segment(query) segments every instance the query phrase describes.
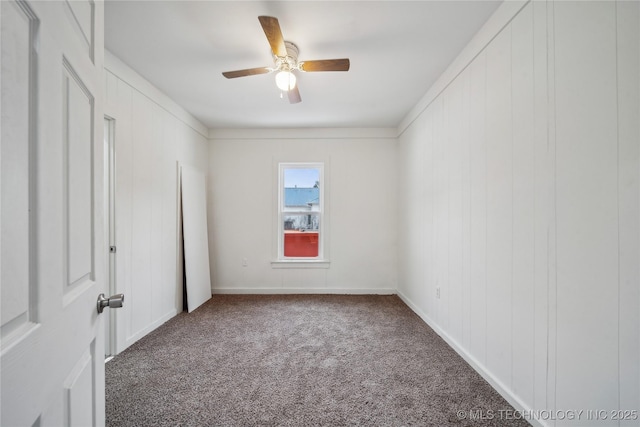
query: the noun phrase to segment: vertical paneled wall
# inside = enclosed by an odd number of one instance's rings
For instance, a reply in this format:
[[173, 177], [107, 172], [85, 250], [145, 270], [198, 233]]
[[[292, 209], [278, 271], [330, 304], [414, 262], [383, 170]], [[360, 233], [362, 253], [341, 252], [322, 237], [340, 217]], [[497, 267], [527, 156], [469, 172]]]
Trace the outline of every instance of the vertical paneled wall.
[[[636, 2], [619, 2], [616, 6], [616, 36], [617, 124], [617, 163], [618, 261], [618, 352], [619, 364], [618, 373], [620, 394], [619, 407], [624, 408], [633, 407], [640, 408], [640, 300], [640, 225], [639, 221], [640, 189], [638, 183], [640, 171], [640, 5]], [[620, 423], [624, 425], [635, 425], [631, 422]]]
[[[555, 65], [556, 211], [556, 298], [557, 305], [556, 334], [556, 402], [559, 407], [587, 403], [589, 407], [616, 408], [618, 403], [618, 339], [619, 269], [618, 152], [616, 30], [616, 6], [608, 3], [576, 4], [559, 2], [553, 5]], [[574, 385], [580, 383], [581, 393], [575, 393]]]
[[117, 312], [117, 353], [122, 350], [182, 310], [182, 269], [178, 245], [178, 204], [177, 171], [179, 162], [194, 166], [203, 172], [207, 171], [208, 143], [201, 128], [197, 130], [170, 110], [175, 107], [160, 94], [114, 59], [109, 55], [105, 72], [105, 113], [115, 121], [115, 198], [116, 290], [125, 294], [125, 306]]
[[[630, 409], [640, 407], [638, 384], [640, 357], [638, 350], [638, 299], [638, 167], [640, 74], [638, 63], [640, 37], [639, 24], [640, 5], [636, 2], [558, 3], [554, 4], [556, 181], [557, 261], [557, 312], [556, 401], [559, 408], [584, 401], [591, 407]], [[571, 392], [573, 384], [580, 384], [581, 393]], [[631, 425], [640, 425], [636, 419]]]
[[[617, 421], [611, 411], [640, 408], [640, 335], [639, 234], [640, 48], [640, 4], [636, 2], [530, 2], [519, 11], [403, 132], [400, 138], [399, 294], [520, 409], [585, 410], [581, 418], [572, 420], [533, 419], [536, 425], [640, 425], [639, 419]], [[608, 419], [589, 419], [588, 410], [607, 410]]]

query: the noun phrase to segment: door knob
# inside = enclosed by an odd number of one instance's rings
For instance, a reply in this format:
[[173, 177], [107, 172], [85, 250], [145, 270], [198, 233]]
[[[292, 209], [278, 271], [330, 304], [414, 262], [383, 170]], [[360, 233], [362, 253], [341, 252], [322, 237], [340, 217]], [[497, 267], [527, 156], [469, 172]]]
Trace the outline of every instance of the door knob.
[[115, 294], [108, 298], [107, 299], [103, 293], [98, 296], [97, 305], [97, 309], [98, 313], [102, 313], [105, 307], [115, 308], [119, 308], [123, 306], [124, 294]]

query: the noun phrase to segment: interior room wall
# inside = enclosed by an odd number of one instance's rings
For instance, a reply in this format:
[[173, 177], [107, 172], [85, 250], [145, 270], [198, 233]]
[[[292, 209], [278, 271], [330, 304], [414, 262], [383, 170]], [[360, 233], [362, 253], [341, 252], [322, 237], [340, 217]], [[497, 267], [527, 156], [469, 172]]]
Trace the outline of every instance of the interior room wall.
[[116, 292], [125, 294], [124, 307], [112, 313], [116, 316], [117, 340], [115, 351], [119, 352], [182, 310], [183, 280], [181, 257], [178, 241], [178, 197], [177, 178], [179, 162], [193, 166], [202, 172], [207, 173], [208, 150], [207, 129], [195, 119], [113, 55], [106, 51], [105, 66], [105, 114], [115, 120], [116, 178]]
[[[402, 124], [399, 142], [399, 255], [398, 292], [405, 301], [519, 409], [585, 411], [579, 420], [533, 418], [533, 425], [638, 425], [638, 419], [617, 422], [615, 410], [637, 410], [640, 397], [639, 191], [640, 7], [639, 2], [535, 2], [518, 11], [506, 3], [481, 33], [487, 43], [472, 42], [476, 49], [466, 51]], [[603, 410], [608, 418], [597, 420], [589, 411]], [[517, 13], [505, 14], [505, 7]]]
[[[265, 129], [261, 130], [216, 130], [211, 132], [209, 167], [209, 209], [211, 272], [213, 292], [221, 293], [396, 293], [396, 146], [395, 129]], [[276, 260], [277, 218], [277, 162], [325, 162], [325, 221], [326, 255], [330, 263], [327, 268], [274, 268], [272, 261]]]
[[[116, 120], [118, 189], [117, 220], [122, 233], [118, 235], [117, 291], [126, 293], [125, 306], [118, 314], [119, 351], [181, 310], [182, 275], [177, 260], [177, 161], [189, 163], [208, 173], [208, 209], [212, 288], [214, 292], [290, 293], [297, 292], [396, 293], [519, 409], [607, 411], [608, 420], [531, 420], [538, 425], [611, 425], [611, 410], [637, 409], [640, 398], [640, 264], [639, 105], [639, 2], [506, 2], [397, 129], [309, 129], [209, 130], [114, 57], [106, 53], [105, 94], [107, 114]], [[277, 188], [277, 161], [324, 161], [327, 169], [328, 254], [329, 268], [273, 268]], [[639, 425], [632, 420], [619, 425]]]

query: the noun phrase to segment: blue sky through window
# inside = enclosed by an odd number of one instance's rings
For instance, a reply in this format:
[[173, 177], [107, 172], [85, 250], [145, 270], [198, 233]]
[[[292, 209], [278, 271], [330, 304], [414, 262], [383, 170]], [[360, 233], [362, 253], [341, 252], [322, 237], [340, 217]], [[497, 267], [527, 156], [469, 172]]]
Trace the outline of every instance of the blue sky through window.
[[312, 188], [316, 182], [320, 180], [319, 173], [319, 169], [313, 168], [286, 168], [284, 171], [284, 188]]

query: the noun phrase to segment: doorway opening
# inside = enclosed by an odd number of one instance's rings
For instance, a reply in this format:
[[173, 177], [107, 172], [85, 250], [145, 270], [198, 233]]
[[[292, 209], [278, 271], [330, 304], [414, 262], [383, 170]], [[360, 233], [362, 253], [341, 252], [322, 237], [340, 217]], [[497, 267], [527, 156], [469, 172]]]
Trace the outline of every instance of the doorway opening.
[[[107, 210], [108, 222], [108, 241], [109, 249], [108, 254], [109, 258], [108, 263], [108, 280], [105, 281], [105, 287], [104, 291], [106, 295], [112, 295], [116, 293], [116, 254], [117, 254], [115, 225], [116, 227], [115, 208], [115, 143], [115, 119], [105, 116], [104, 121], [104, 145], [106, 154], [105, 159], [106, 164], [105, 170], [107, 174], [108, 198]], [[116, 326], [115, 322], [117, 314], [110, 310], [104, 311], [105, 319], [104, 325], [105, 329], [105, 360], [108, 361], [116, 354], [116, 335], [115, 337]]]

